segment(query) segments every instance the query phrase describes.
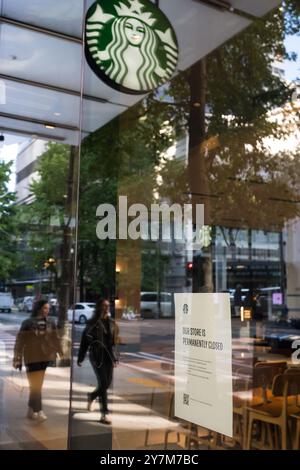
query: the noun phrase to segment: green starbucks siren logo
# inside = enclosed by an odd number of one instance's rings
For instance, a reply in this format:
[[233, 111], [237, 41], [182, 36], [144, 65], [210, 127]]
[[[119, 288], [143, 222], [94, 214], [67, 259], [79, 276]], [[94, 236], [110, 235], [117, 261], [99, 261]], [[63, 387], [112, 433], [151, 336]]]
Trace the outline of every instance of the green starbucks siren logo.
[[97, 0], [88, 11], [86, 18], [86, 57], [90, 66], [100, 78], [114, 88], [127, 93], [140, 94], [150, 91], [170, 79], [175, 69], [178, 58], [178, 46], [174, 31], [167, 17], [149, 0]]

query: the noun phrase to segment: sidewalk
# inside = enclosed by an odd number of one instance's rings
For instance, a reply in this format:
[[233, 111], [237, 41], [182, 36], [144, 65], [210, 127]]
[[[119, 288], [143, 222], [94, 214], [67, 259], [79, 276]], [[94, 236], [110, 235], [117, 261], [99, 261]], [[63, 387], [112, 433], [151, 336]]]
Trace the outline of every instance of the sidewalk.
[[28, 390], [26, 376], [25, 372], [20, 373], [15, 371], [12, 376], [11, 366], [1, 366], [1, 381], [0, 385], [1, 401], [1, 428], [2, 432], [0, 444], [0, 449], [16, 449], [51, 450], [53, 449], [62, 450], [67, 448], [69, 393], [69, 369], [48, 368], [45, 382], [43, 398], [44, 410], [49, 419], [44, 422], [40, 423], [26, 419], [27, 408]]
[[[6, 361], [0, 365], [0, 449], [20, 450], [24, 449], [43, 450], [67, 450], [68, 431], [71, 437], [70, 441], [72, 449], [120, 449], [145, 448], [145, 441], [146, 431], [150, 429], [149, 442], [147, 448], [161, 448], [164, 438], [164, 430], [173, 426], [176, 428], [178, 424], [167, 419], [166, 404], [166, 397], [169, 390], [168, 386], [159, 370], [148, 378], [143, 372], [147, 367], [147, 361], [133, 364], [121, 364], [115, 371], [114, 382], [109, 394], [109, 405], [112, 412], [112, 427], [99, 424], [100, 410], [90, 413], [86, 411], [86, 393], [93, 388], [95, 381], [88, 360], [80, 370], [75, 367], [73, 390], [72, 417], [68, 428], [69, 410], [70, 368], [48, 368], [46, 374], [43, 390], [43, 407], [48, 418], [45, 422], [37, 423], [26, 418], [28, 393], [28, 388], [25, 370], [21, 373], [13, 370], [11, 364], [14, 335], [2, 331], [1, 336], [8, 348]], [[151, 408], [151, 395], [154, 394], [154, 402]]]
[[[134, 381], [128, 384], [132, 399], [136, 399], [135, 403], [111, 392], [109, 396], [112, 423], [112, 427], [106, 427], [99, 424], [100, 410], [90, 413], [86, 411], [86, 391], [91, 388], [84, 384], [75, 383], [72, 415], [70, 431], [71, 435], [71, 449], [109, 449], [112, 444], [113, 449], [122, 449], [145, 448], [145, 441], [146, 431], [150, 430], [149, 444], [147, 448], [151, 449], [161, 445], [164, 438], [164, 429], [172, 427], [176, 428], [178, 424], [169, 420], [156, 410], [139, 403], [149, 399], [155, 387], [157, 392], [154, 405], [161, 405], [165, 398], [158, 392], [165, 391], [161, 383], [146, 380], [139, 382]], [[21, 377], [18, 372], [1, 379], [1, 418], [0, 449], [6, 449], [19, 450], [23, 449], [44, 450], [63, 450], [67, 448], [68, 429], [69, 395], [69, 369], [59, 368], [48, 368], [44, 388], [43, 404], [48, 420], [42, 423], [37, 423], [26, 418], [28, 392], [25, 374]], [[118, 375], [127, 375], [128, 371], [125, 366], [120, 366]], [[9, 367], [5, 366], [5, 371], [10, 374]], [[135, 395], [131, 395], [134, 387]]]

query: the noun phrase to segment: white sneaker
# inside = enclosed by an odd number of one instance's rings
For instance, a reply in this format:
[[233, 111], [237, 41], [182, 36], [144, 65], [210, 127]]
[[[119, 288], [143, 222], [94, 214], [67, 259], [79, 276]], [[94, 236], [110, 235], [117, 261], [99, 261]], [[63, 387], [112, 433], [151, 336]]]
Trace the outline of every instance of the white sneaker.
[[44, 410], [42, 410], [38, 412], [37, 415], [37, 420], [42, 422], [43, 421], [47, 420], [47, 417], [43, 411]]
[[30, 407], [28, 407], [27, 416], [28, 419], [37, 420], [39, 415], [38, 416], [38, 412], [34, 412], [32, 408]]
[[32, 408], [29, 407], [28, 410], [27, 414], [27, 418], [33, 420], [38, 420], [38, 412], [34, 412]]

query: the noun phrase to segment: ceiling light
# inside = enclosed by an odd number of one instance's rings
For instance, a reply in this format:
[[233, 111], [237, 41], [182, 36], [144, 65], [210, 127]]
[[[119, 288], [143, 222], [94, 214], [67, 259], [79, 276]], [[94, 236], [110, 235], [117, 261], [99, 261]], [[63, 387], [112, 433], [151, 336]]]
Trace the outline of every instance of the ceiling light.
[[225, 9], [230, 9], [231, 11], [234, 9], [233, 7], [228, 0], [195, 0], [198, 1], [200, 3], [209, 4], [207, 5], [212, 6], [216, 8]]
[[4, 81], [2, 80], [0, 80], [0, 103], [1, 105], [5, 105], [6, 103], [6, 85]]
[[45, 128], [48, 129], [53, 129], [51, 130], [55, 129], [55, 126], [50, 124], [45, 124]]

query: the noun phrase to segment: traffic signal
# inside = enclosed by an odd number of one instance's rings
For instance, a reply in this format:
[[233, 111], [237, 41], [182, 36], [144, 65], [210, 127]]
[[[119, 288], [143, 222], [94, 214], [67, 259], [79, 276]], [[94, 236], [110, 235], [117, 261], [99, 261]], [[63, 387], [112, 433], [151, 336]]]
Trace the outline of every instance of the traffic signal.
[[187, 278], [192, 278], [193, 276], [193, 262], [188, 262], [186, 265], [186, 274]]

